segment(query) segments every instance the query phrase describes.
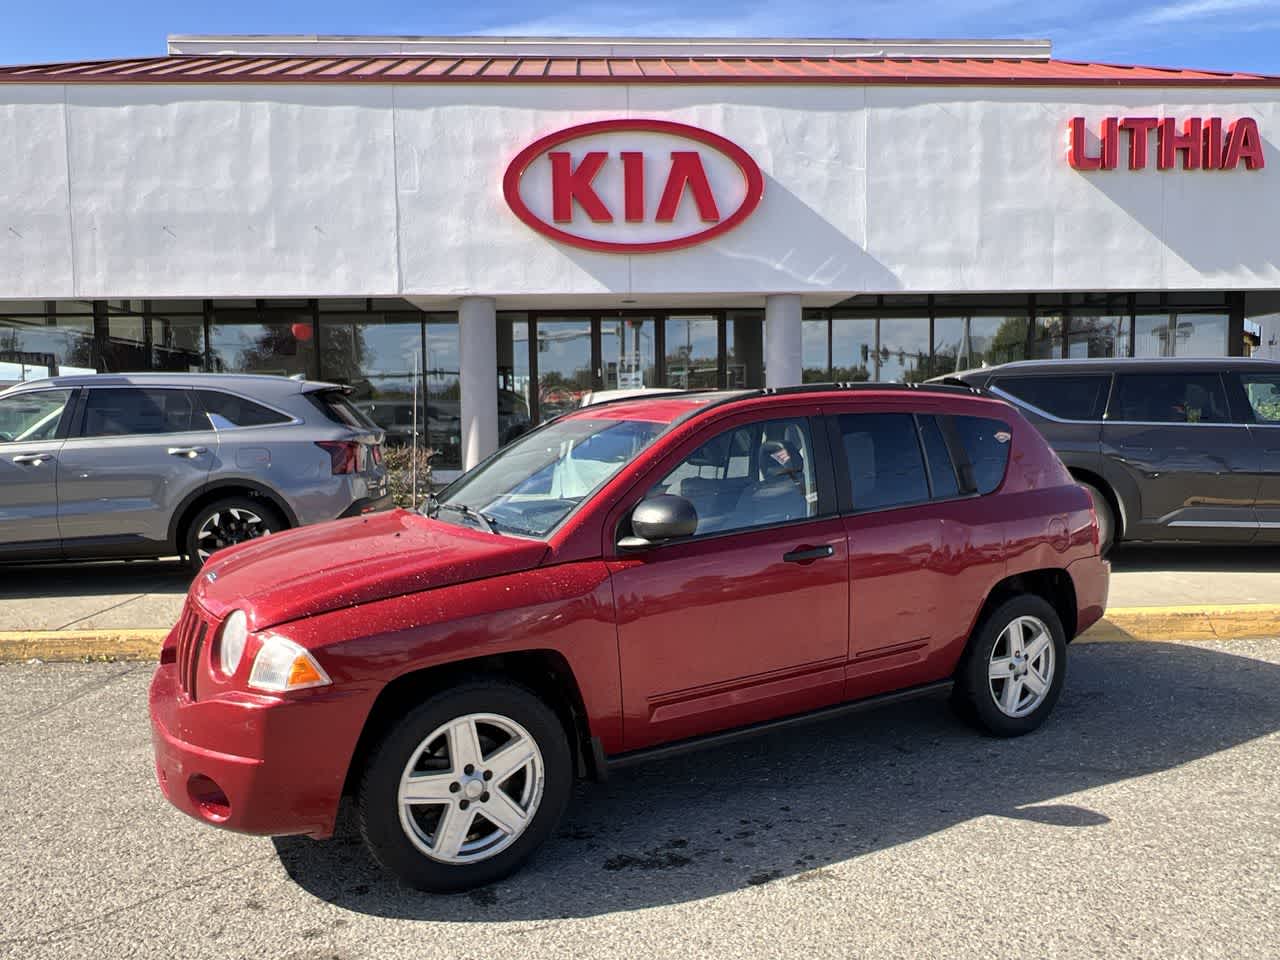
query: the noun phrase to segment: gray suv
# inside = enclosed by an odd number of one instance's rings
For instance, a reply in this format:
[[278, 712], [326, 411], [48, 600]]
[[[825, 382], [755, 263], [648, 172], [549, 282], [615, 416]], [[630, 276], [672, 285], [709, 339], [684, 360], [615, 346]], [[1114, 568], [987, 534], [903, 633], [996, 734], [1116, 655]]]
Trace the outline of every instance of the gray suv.
[[197, 568], [218, 548], [290, 527], [382, 509], [391, 505], [381, 448], [384, 434], [346, 399], [343, 386], [265, 376], [205, 374], [138, 374], [59, 377], [17, 385], [0, 393], [0, 560], [50, 560], [184, 555]]
[[1280, 362], [1239, 358], [1197, 359], [1031, 360], [964, 372], [937, 379], [983, 387], [1018, 407], [1045, 436], [1078, 481], [1091, 490], [1105, 547], [1118, 540], [1280, 544]]

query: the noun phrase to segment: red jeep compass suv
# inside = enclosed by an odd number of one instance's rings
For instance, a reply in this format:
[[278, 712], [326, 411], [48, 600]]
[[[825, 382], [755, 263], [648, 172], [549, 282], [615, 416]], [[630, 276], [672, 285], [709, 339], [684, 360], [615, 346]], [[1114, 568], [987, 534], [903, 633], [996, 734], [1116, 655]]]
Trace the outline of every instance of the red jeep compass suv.
[[343, 792], [354, 794], [360, 829], [374, 857], [409, 884], [443, 892], [490, 882], [513, 870], [553, 832], [576, 776], [603, 776], [608, 765], [727, 736], [951, 686], [958, 711], [995, 736], [1026, 734], [1043, 723], [1062, 691], [1068, 641], [1102, 616], [1109, 581], [1091, 501], [1040, 436], [1012, 407], [969, 387], [829, 386], [631, 398], [569, 412], [514, 442], [448, 487], [422, 515], [402, 510], [290, 531], [218, 552], [193, 584], [182, 617], [166, 641], [150, 694], [158, 779], [170, 802], [199, 820], [250, 833], [331, 836]]

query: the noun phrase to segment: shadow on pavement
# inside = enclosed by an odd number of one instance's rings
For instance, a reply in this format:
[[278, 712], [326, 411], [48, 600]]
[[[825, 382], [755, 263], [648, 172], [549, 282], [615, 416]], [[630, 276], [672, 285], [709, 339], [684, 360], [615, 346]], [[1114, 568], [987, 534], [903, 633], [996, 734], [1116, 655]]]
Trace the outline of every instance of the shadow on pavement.
[[1109, 556], [1114, 572], [1164, 572], [1181, 571], [1261, 573], [1280, 571], [1280, 546], [1256, 546], [1244, 545], [1226, 546], [1131, 544], [1125, 544], [1114, 549]]
[[520, 872], [495, 886], [456, 896], [432, 896], [401, 887], [374, 867], [350, 827], [325, 844], [299, 838], [276, 838], [278, 857], [292, 878], [314, 896], [352, 911], [378, 916], [442, 921], [523, 920], [590, 916], [700, 899], [770, 881], [823, 884], [826, 866], [934, 834], [983, 815], [1028, 820], [1062, 829], [1085, 830], [1110, 822], [1104, 814], [1058, 798], [1080, 791], [1172, 768], [1280, 729], [1280, 666], [1215, 650], [1159, 643], [1108, 643], [1073, 647], [1066, 689], [1051, 721], [1036, 734], [1008, 742], [987, 738], [952, 720], [943, 700], [915, 701], [836, 721], [771, 734], [735, 747], [714, 749], [616, 772], [605, 785], [580, 784], [557, 836]]
[[0, 567], [0, 598], [24, 598], [73, 597], [128, 594], [185, 594], [192, 579], [192, 572], [179, 560], [140, 560], [28, 565]]

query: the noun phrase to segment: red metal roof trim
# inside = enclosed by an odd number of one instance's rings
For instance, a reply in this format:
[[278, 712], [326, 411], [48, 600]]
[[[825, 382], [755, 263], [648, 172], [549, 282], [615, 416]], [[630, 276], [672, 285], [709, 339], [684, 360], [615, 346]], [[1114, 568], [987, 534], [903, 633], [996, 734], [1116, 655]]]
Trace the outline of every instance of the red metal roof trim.
[[980, 85], [1154, 86], [1280, 86], [1280, 76], [1056, 60], [972, 58], [657, 57], [602, 57], [377, 56], [229, 55], [188, 54], [157, 57], [0, 67], [0, 83], [391, 83], [532, 83], [750, 83]]

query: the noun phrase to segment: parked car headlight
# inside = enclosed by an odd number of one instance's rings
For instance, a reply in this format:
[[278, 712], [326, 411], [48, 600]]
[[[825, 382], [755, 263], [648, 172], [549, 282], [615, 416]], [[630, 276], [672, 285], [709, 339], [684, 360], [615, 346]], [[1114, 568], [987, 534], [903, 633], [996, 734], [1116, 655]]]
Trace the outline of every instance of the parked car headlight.
[[246, 614], [241, 610], [235, 610], [227, 618], [222, 627], [218, 643], [219, 647], [218, 653], [221, 670], [225, 676], [232, 676], [237, 670], [243, 655], [248, 634], [248, 624]]
[[294, 642], [279, 636], [267, 635], [255, 657], [249, 680], [250, 687], [272, 692], [283, 692], [330, 684], [331, 680], [319, 663], [303, 648]]

